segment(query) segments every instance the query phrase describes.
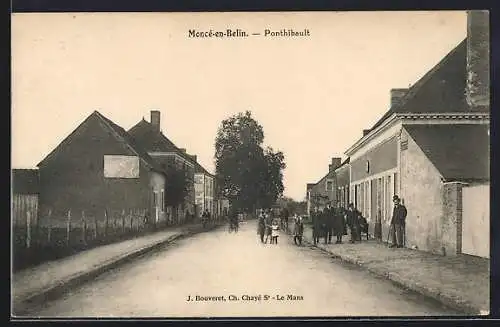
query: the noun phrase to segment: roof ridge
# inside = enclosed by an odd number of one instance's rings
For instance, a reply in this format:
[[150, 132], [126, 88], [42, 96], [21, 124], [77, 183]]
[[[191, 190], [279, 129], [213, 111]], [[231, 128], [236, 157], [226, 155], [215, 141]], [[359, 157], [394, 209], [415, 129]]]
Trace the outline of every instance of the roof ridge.
[[460, 48], [466, 44], [467, 38], [465, 38], [460, 42], [451, 50], [418, 80], [414, 84], [410, 86], [408, 90], [405, 94], [401, 99], [401, 101], [397, 104], [390, 106], [388, 110], [383, 114], [381, 118], [374, 123], [370, 129], [371, 131], [378, 126], [390, 116], [394, 113], [398, 113], [397, 110], [405, 106], [415, 95], [426, 82], [429, 81], [436, 71], [443, 67], [450, 59]]
[[465, 38], [460, 42], [442, 58], [428, 71], [410, 87], [403, 97], [402, 97], [400, 102], [394, 106], [391, 106], [390, 110], [394, 107], [397, 109], [403, 107], [415, 94], [427, 81], [429, 81], [436, 71], [443, 67], [458, 50], [462, 46], [466, 43], [467, 38]]
[[101, 114], [96, 110], [95, 110], [90, 114], [77, 125], [77, 127], [72, 130], [58, 145], [54, 147], [55, 148], [41, 160], [36, 166], [38, 167], [40, 166], [52, 156], [53, 156], [57, 149], [68, 141], [68, 140], [80, 127], [92, 117], [96, 116]]
[[112, 131], [115, 135], [120, 140], [124, 143], [145, 163], [151, 168], [158, 170], [160, 170], [155, 164], [153, 160], [147, 153], [135, 140], [125, 129], [97, 111], [94, 111], [97, 115]]

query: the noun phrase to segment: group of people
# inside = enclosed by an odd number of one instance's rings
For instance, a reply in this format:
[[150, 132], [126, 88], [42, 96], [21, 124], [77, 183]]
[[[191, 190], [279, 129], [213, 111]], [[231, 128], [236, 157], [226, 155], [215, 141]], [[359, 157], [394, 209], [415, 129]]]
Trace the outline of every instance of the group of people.
[[258, 218], [258, 228], [257, 232], [259, 236], [262, 243], [267, 244], [267, 241], [270, 240], [270, 244], [278, 244], [279, 233], [280, 227], [280, 220], [276, 217], [274, 217], [272, 210], [268, 209], [264, 209], [259, 213]]
[[320, 210], [316, 207], [311, 214], [313, 226], [313, 238], [314, 244], [320, 243], [320, 237], [324, 237], [324, 243], [327, 244], [327, 243], [331, 244], [333, 236], [336, 236], [336, 244], [341, 244], [343, 236], [348, 234], [346, 229], [349, 229], [351, 237], [350, 242], [354, 243], [357, 241], [361, 241], [361, 233], [368, 233], [368, 224], [366, 220], [358, 210], [354, 206], [351, 202], [346, 210], [338, 204], [333, 208], [330, 203], [322, 210]]

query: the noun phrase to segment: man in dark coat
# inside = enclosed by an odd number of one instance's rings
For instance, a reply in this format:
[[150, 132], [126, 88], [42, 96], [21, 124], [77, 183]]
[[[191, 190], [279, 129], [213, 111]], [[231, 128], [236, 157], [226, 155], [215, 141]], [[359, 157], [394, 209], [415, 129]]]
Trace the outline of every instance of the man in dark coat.
[[311, 215], [313, 228], [313, 242], [315, 246], [319, 242], [321, 231], [321, 212], [317, 209], [319, 208], [315, 208]]
[[392, 243], [391, 248], [396, 247], [400, 248], [404, 247], [404, 241], [403, 241], [405, 225], [405, 221], [407, 214], [407, 210], [405, 206], [400, 203], [401, 202], [398, 196], [394, 195], [393, 199], [394, 205], [392, 217], [391, 221], [392, 239]]
[[264, 237], [265, 233], [266, 225], [264, 214], [262, 211], [259, 215], [258, 220], [258, 234], [260, 237], [261, 242], [264, 243]]
[[357, 211], [354, 207], [353, 203], [350, 203], [348, 207], [347, 214], [347, 223], [351, 232], [351, 238], [350, 243], [355, 243], [357, 239], [358, 241], [359, 225], [358, 213]]
[[337, 239], [335, 243], [337, 244], [341, 244], [342, 242], [342, 236], [344, 235], [345, 227], [344, 210], [337, 204], [336, 208], [334, 208], [333, 217], [334, 217], [333, 226], [333, 231]]
[[329, 203], [326, 208], [324, 210], [324, 238], [325, 244], [331, 244], [333, 233], [334, 218], [333, 216], [334, 214], [333, 209]]

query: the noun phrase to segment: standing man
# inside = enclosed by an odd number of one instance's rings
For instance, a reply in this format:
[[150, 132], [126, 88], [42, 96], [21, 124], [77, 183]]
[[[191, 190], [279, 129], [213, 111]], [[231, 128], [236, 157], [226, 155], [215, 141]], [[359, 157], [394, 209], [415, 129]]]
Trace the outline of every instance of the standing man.
[[312, 213], [313, 233], [313, 242], [315, 246], [318, 242], [319, 243], [320, 236], [321, 222], [321, 214], [317, 207], [315, 207], [313, 213]]
[[357, 212], [354, 208], [354, 207], [353, 203], [350, 203], [348, 207], [347, 214], [347, 223], [349, 227], [351, 234], [351, 238], [350, 243], [355, 243], [358, 238], [358, 231], [359, 233], [358, 224], [359, 224]]
[[344, 210], [340, 207], [338, 203], [337, 204], [336, 208], [334, 208], [333, 217], [334, 221], [333, 222], [333, 231], [337, 238], [335, 244], [341, 244], [342, 242], [342, 237], [344, 234], [345, 227]]
[[404, 247], [403, 237], [405, 230], [405, 221], [407, 214], [407, 210], [405, 206], [401, 204], [400, 198], [396, 195], [393, 196], [394, 207], [391, 221], [392, 239], [392, 245], [389, 247], [393, 248], [395, 247], [400, 248]]
[[324, 211], [325, 227], [325, 236], [324, 234], [325, 240], [325, 244], [331, 244], [333, 233], [333, 222], [334, 218], [333, 215], [334, 213], [330, 203], [328, 203], [328, 204]]

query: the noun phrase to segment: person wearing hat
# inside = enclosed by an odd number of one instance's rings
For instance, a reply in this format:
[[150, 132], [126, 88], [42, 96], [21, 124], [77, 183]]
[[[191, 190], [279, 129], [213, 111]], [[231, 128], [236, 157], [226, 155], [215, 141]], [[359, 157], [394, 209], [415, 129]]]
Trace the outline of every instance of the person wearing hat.
[[320, 242], [319, 241], [321, 233], [321, 212], [317, 209], [319, 208], [315, 207], [311, 215], [313, 228], [312, 232], [313, 238], [313, 244], [315, 245]]
[[358, 211], [354, 208], [354, 204], [350, 203], [346, 214], [347, 216], [347, 224], [349, 227], [351, 234], [351, 238], [350, 243], [354, 243], [359, 239], [358, 234], [359, 236], [360, 229], [358, 215], [359, 215]]
[[405, 221], [407, 214], [407, 210], [405, 206], [401, 204], [400, 198], [396, 195], [394, 195], [393, 198], [394, 205], [392, 217], [391, 221], [392, 241], [392, 245], [389, 247], [393, 248], [396, 247], [401, 248], [404, 246], [404, 242], [403, 237], [404, 237]]
[[331, 202], [329, 202], [324, 210], [324, 225], [325, 223], [324, 230], [324, 243], [327, 244], [331, 244], [332, 239], [333, 235], [334, 219], [334, 211], [332, 205], [331, 207]]

